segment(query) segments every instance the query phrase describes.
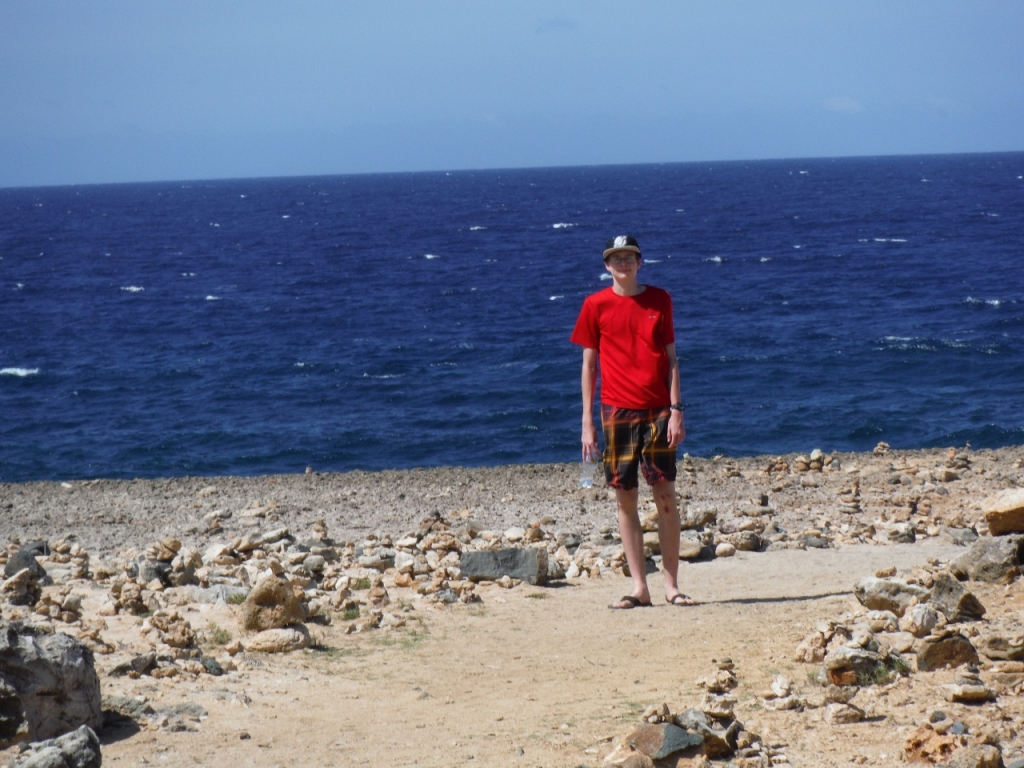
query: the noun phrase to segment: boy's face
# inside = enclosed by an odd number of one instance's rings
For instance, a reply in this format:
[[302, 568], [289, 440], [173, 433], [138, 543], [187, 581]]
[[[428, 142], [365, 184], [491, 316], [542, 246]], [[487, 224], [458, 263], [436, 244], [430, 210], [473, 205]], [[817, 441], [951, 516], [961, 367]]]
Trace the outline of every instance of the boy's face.
[[630, 251], [617, 251], [610, 254], [605, 261], [607, 271], [617, 280], [627, 280], [635, 275], [640, 266], [640, 256]]

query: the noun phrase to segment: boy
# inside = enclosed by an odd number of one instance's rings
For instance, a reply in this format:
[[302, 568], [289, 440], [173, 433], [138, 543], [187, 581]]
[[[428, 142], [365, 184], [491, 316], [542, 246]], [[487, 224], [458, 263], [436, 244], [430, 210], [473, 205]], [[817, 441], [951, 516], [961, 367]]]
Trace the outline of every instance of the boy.
[[675, 606], [695, 605], [693, 600], [679, 591], [677, 580], [679, 560], [680, 522], [675, 499], [676, 447], [685, 437], [671, 299], [665, 290], [638, 283], [637, 274], [642, 262], [640, 247], [634, 237], [620, 235], [607, 242], [603, 255], [606, 270], [612, 275], [613, 285], [586, 298], [570, 340], [583, 347], [582, 386], [582, 459], [593, 460], [600, 456], [593, 416], [593, 401], [600, 361], [602, 423], [605, 443], [604, 467], [607, 484], [615, 489], [620, 533], [633, 584], [632, 592], [608, 606], [616, 610], [651, 605], [643, 553], [643, 536], [638, 515], [638, 469], [642, 471], [657, 506], [666, 602]]

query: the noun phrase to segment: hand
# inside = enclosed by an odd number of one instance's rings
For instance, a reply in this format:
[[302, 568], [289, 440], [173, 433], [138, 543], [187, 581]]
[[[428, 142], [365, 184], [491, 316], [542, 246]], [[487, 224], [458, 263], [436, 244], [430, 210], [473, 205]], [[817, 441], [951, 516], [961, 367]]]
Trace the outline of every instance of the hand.
[[670, 447], [676, 447], [685, 439], [686, 433], [682, 411], [673, 410], [668, 425], [668, 431], [667, 438]]
[[598, 446], [596, 430], [592, 422], [583, 424], [582, 437], [581, 436], [582, 447], [582, 457], [583, 461], [597, 461], [600, 457], [600, 451]]

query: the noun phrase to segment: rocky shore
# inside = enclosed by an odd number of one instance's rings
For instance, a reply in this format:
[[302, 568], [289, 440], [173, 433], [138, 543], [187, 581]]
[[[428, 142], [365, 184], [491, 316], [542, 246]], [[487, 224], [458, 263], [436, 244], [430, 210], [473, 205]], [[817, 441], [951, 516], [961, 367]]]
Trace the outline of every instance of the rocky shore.
[[[270, 687], [271, 678], [350, 653], [374, 655], [391, 696], [404, 696], [384, 669], [400, 667], [456, 628], [508, 665], [507, 647], [523, 631], [569, 632], [583, 656], [601, 658], [601, 645], [622, 648], [644, 639], [642, 631], [608, 628], [612, 636], [588, 637], [595, 620], [578, 611], [598, 590], [606, 583], [617, 596], [627, 569], [616, 531], [614, 498], [606, 488], [580, 489], [574, 465], [518, 466], [276, 476], [0, 484], [0, 565], [4, 567], [0, 609], [9, 648], [38, 655], [51, 637], [71, 637], [96, 664], [104, 718], [97, 719], [98, 687], [78, 724], [96, 728], [104, 745], [120, 730], [161, 734], [214, 733], [228, 745], [247, 741], [268, 722], [252, 716], [248, 686]], [[806, 762], [811, 752], [785, 734], [821, 728], [836, 745], [836, 760], [885, 765], [888, 758], [937, 763], [978, 755], [974, 768], [1024, 756], [1024, 708], [1017, 703], [1024, 675], [1024, 648], [1017, 604], [1024, 515], [1012, 502], [1024, 484], [1024, 448], [897, 451], [882, 443], [870, 454], [831, 453], [680, 460], [677, 487], [684, 527], [680, 557], [694, 565], [683, 574], [719, 573], [697, 581], [698, 608], [661, 610], [659, 621], [716, 619], [710, 634], [691, 643], [679, 669], [713, 666], [696, 684], [675, 678], [675, 700], [648, 701], [624, 720], [621, 709], [606, 721], [613, 734], [579, 743], [575, 764], [686, 765], [712, 761], [748, 766]], [[763, 575], [783, 562], [817, 562], [824, 578], [850, 552], [862, 570], [830, 591], [801, 591], [820, 577], [784, 570], [776, 582], [796, 590], [780, 598], [760, 631], [731, 626], [749, 597], [727, 596], [729, 564], [735, 560], [753, 595], [763, 590]], [[597, 685], [548, 670], [553, 679], [500, 683], [509, 695], [559, 711], [563, 695], [544, 694], [554, 684], [589, 702]], [[33, 724], [29, 707], [21, 704], [23, 716], [10, 733], [0, 732], [0, 759], [19, 766], [18, 747], [69, 732]], [[211, 691], [247, 711], [246, 726], [189, 698], [189, 689]], [[661, 563], [650, 494], [641, 497], [650, 570]], [[144, 739], [129, 734], [115, 739], [111, 751], [133, 760], [151, 753]], [[451, 685], [449, 664], [436, 656], [418, 676]], [[889, 731], [848, 739], [836, 730], [876, 723], [891, 719]], [[645, 611], [600, 611], [599, 623], [642, 620]], [[270, 709], [303, 720], [289, 688]], [[572, 741], [544, 738], [544, 751], [570, 759]], [[315, 682], [300, 688], [339, 695], [321, 668]], [[0, 672], [14, 680], [14, 672], [12, 651], [0, 653]], [[485, 639], [473, 622], [500, 611]], [[615, 688], [605, 692], [614, 709], [630, 703]], [[574, 715], [596, 727], [598, 714], [588, 705]], [[700, 649], [724, 648], [728, 657], [700, 658]], [[400, 720], [417, 708], [399, 703], [392, 715]], [[868, 743], [891, 743], [887, 751], [856, 749]], [[560, 737], [575, 730], [573, 724], [553, 724]], [[74, 744], [91, 746], [96, 739], [82, 733]], [[810, 665], [804, 683], [793, 664]], [[747, 683], [740, 672], [761, 667]], [[391, 648], [408, 643], [406, 658]], [[485, 673], [465, 669], [465, 681]], [[740, 722], [743, 710], [760, 722]], [[443, 642], [432, 653], [452, 652]]]

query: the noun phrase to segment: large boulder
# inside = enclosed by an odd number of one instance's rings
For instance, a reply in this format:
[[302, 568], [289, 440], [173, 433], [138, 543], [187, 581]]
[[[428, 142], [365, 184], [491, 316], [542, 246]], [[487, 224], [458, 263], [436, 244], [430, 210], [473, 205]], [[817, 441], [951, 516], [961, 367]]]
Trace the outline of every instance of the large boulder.
[[38, 741], [55, 737], [85, 725], [96, 730], [102, 723], [100, 683], [95, 670], [93, 653], [78, 640], [66, 634], [50, 632], [48, 628], [26, 624], [0, 624], [0, 749], [25, 740]]
[[885, 579], [874, 577], [866, 577], [859, 580], [855, 586], [854, 591], [855, 596], [865, 607], [875, 610], [887, 610], [901, 617], [909, 604], [916, 598], [919, 602], [925, 600], [928, 594], [928, 590], [920, 586], [911, 584], [899, 579]]
[[982, 503], [982, 509], [991, 535], [996, 536], [1011, 533], [1024, 533], [1024, 487], [1005, 490], [987, 498]]
[[77, 729], [57, 738], [31, 744], [9, 764], [9, 768], [98, 768], [102, 765], [101, 746], [98, 738], [94, 731], [85, 724]]
[[950, 563], [950, 571], [960, 580], [967, 579], [995, 583], [1009, 583], [1015, 580], [1020, 572], [1021, 559], [1024, 554], [1024, 535], [1008, 535], [997, 537], [984, 537], [975, 542], [965, 552]]
[[641, 725], [623, 738], [623, 742], [654, 760], [659, 760], [680, 751], [702, 744], [703, 737], [673, 724], [664, 723], [655, 725]]
[[980, 620], [986, 612], [985, 608], [975, 595], [967, 590], [961, 583], [947, 573], [941, 573], [935, 578], [928, 601], [933, 606], [944, 614], [948, 622], [955, 623]]
[[305, 609], [296, 597], [290, 583], [277, 577], [267, 577], [256, 584], [242, 604], [240, 621], [244, 629], [251, 631], [260, 631], [285, 627], [292, 624], [300, 623], [306, 619]]
[[540, 585], [546, 583], [548, 571], [547, 549], [530, 547], [531, 548], [507, 548], [493, 551], [485, 550], [463, 552], [460, 562], [461, 573], [464, 578], [475, 582], [485, 580], [497, 580], [506, 576], [534, 585]]

